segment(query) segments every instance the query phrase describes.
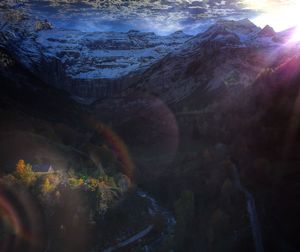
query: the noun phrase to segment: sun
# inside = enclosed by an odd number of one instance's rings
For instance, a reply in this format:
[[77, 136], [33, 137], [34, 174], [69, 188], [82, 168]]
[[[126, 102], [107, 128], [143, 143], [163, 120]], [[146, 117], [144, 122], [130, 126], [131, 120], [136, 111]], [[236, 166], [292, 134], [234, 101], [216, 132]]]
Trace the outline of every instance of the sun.
[[[299, 16], [300, 10], [300, 0], [287, 0], [283, 1], [275, 0], [245, 0], [245, 2], [249, 8], [257, 10], [261, 13], [257, 15], [257, 16], [251, 19], [257, 26], [263, 27], [266, 25], [270, 25], [278, 32], [294, 27], [300, 27], [300, 20]], [[300, 40], [300, 29], [296, 29], [295, 33], [291, 39], [294, 41]]]
[[299, 26], [297, 27], [296, 27], [292, 35], [291, 36], [290, 40], [288, 41], [293, 42], [300, 42], [300, 26]]

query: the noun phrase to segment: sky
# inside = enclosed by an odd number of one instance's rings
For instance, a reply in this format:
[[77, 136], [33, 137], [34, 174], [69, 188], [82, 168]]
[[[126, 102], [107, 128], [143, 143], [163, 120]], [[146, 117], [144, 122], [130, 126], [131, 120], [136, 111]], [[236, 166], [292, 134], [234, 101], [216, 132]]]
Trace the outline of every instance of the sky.
[[72, 29], [77, 29], [83, 31], [127, 31], [131, 29], [154, 32], [158, 34], [165, 35], [180, 30], [190, 34], [195, 34], [204, 30], [218, 19], [231, 19], [235, 20], [248, 18], [256, 24], [262, 27], [268, 24], [272, 26], [277, 32], [300, 24], [297, 17], [300, 12], [300, 0], [18, 0], [25, 2], [25, 6], [29, 8], [32, 14], [49, 20], [57, 27]]
[[271, 25], [276, 31], [281, 31], [287, 29], [291, 27], [300, 26], [300, 19], [299, 15], [300, 11], [300, 0], [249, 0], [245, 1], [249, 7], [260, 11], [262, 12], [251, 20], [258, 25], [263, 26], [267, 24]]

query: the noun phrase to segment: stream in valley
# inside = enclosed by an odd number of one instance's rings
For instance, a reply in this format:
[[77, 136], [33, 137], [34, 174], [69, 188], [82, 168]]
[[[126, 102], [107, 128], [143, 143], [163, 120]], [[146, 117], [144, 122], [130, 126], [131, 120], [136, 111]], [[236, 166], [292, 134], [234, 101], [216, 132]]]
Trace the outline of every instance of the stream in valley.
[[257, 214], [254, 197], [253, 196], [242, 184], [240, 180], [239, 173], [237, 168], [235, 164], [234, 167], [234, 176], [235, 184], [238, 190], [242, 192], [245, 195], [247, 204], [247, 208], [248, 216], [250, 223], [251, 229], [255, 247], [255, 251], [258, 252], [264, 252], [262, 237], [260, 225]]
[[[164, 236], [171, 235], [173, 234], [176, 221], [174, 216], [172, 212], [160, 205], [156, 199], [151, 196], [146, 192], [140, 189], [136, 189], [136, 194], [143, 199], [147, 200], [148, 204], [148, 213], [151, 217], [160, 216], [163, 218], [164, 224], [164, 229], [159, 236], [152, 239], [150, 243], [143, 246], [144, 251], [154, 251], [162, 240]], [[128, 246], [133, 244], [138, 241], [150, 235], [154, 229], [154, 224], [150, 224], [149, 226], [125, 240], [122, 241], [117, 244], [110, 247], [102, 251], [105, 252], [112, 252], [117, 250]]]

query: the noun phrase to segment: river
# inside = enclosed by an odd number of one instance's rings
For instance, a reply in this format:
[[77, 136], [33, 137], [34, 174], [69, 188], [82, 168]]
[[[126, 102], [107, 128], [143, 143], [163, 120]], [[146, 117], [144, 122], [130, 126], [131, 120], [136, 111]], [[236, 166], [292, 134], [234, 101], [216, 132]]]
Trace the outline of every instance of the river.
[[[176, 222], [175, 218], [171, 211], [161, 206], [156, 199], [146, 192], [140, 189], [136, 189], [136, 194], [140, 197], [146, 199], [148, 203], [148, 212], [150, 216], [155, 216], [159, 215], [163, 217], [165, 223], [165, 227], [161, 235], [151, 242], [151, 244], [144, 245], [144, 251], [154, 251], [155, 244], [159, 243], [164, 235], [169, 235], [173, 233]], [[240, 180], [239, 173], [235, 164], [234, 167], [234, 180], [236, 188], [244, 194], [246, 198], [247, 206], [247, 211], [250, 224], [256, 252], [264, 252], [264, 250], [260, 225], [257, 214], [254, 197], [242, 184]], [[149, 226], [137, 233], [123, 241], [102, 251], [105, 252], [112, 252], [116, 250], [127, 246], [134, 243], [139, 240], [151, 234], [154, 228], [153, 224], [149, 225]]]
[[[151, 244], [144, 245], [144, 251], [153, 251], [153, 247], [161, 240], [164, 235], [169, 235], [173, 233], [176, 222], [175, 218], [172, 213], [172, 212], [165, 208], [160, 205], [156, 199], [151, 196], [146, 192], [140, 189], [136, 189], [136, 194], [140, 197], [146, 199], [148, 203], [148, 211], [149, 215], [153, 217], [158, 215], [163, 217], [165, 225], [165, 227], [161, 235], [151, 242]], [[149, 225], [149, 226], [137, 233], [123, 241], [122, 241], [117, 244], [103, 250], [103, 252], [112, 252], [116, 250], [127, 246], [134, 243], [139, 240], [149, 235], [154, 228], [153, 224]]]

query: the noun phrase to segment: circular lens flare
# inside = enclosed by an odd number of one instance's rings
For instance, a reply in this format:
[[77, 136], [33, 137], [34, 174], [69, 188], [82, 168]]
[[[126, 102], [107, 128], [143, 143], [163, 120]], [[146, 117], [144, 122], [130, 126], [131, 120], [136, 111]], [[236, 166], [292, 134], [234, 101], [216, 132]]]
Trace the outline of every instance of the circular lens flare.
[[133, 176], [134, 165], [132, 161], [127, 147], [123, 140], [119, 137], [117, 133], [115, 132], [109, 127], [103, 123], [98, 122], [96, 126], [98, 133], [104, 137], [120, 160], [123, 166], [123, 171], [126, 176], [131, 180], [132, 180]]
[[43, 222], [39, 211], [30, 195], [21, 187], [17, 185], [13, 186], [0, 180], [0, 252], [16, 252], [20, 251], [25, 252], [37, 252], [44, 250]]

